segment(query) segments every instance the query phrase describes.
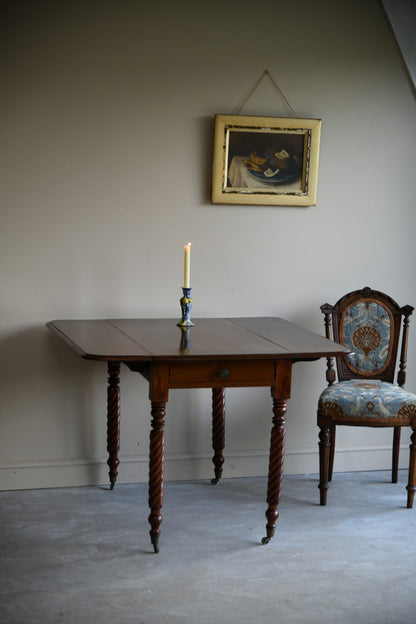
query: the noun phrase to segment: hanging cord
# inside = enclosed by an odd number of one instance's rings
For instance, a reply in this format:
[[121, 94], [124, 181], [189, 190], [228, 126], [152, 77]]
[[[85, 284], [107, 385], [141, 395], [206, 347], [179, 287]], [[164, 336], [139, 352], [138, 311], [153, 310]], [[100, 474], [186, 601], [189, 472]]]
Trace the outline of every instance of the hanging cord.
[[267, 76], [277, 91], [282, 100], [283, 100], [291, 112], [293, 117], [297, 117], [296, 113], [279, 87], [268, 71], [269, 70], [265, 70], [257, 82], [248, 94], [241, 105], [239, 107], [234, 114], [238, 115], [249, 99], [253, 94], [258, 87], [265, 76]]

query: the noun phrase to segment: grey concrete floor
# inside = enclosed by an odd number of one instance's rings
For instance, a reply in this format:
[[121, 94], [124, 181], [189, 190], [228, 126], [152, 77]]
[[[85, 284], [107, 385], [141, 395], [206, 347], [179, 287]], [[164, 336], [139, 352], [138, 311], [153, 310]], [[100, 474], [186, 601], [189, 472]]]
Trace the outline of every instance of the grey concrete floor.
[[276, 537], [267, 545], [259, 544], [265, 533], [265, 478], [226, 479], [213, 487], [206, 481], [166, 483], [160, 554], [154, 554], [148, 536], [147, 485], [117, 485], [113, 492], [104, 487], [35, 490], [0, 493], [1, 510], [0, 573], [0, 624], [168, 624], [299, 624], [414, 624], [416, 620], [416, 510], [406, 510], [406, 473], [401, 471], [399, 485], [389, 484], [389, 472], [337, 473], [329, 492], [328, 507], [319, 507], [316, 475], [285, 477]]

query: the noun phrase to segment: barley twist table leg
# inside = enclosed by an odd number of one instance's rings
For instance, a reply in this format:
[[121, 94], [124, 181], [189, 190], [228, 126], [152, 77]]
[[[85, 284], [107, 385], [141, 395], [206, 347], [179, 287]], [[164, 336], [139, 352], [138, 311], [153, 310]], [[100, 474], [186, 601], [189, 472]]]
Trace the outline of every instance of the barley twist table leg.
[[222, 452], [225, 445], [225, 388], [212, 388], [212, 446], [214, 450], [214, 455], [212, 459], [214, 466], [214, 471], [215, 477], [211, 481], [212, 484], [216, 484], [220, 480], [223, 471], [222, 466], [224, 462], [224, 458]]
[[150, 514], [148, 519], [151, 526], [150, 534], [151, 540], [155, 553], [159, 553], [159, 547], [160, 527], [162, 520], [161, 510], [163, 503], [164, 452], [164, 420], [166, 409], [166, 401], [152, 401], [151, 413], [152, 417], [150, 439], [149, 470], [149, 500]]
[[108, 458], [107, 462], [109, 469], [110, 489], [113, 489], [117, 479], [119, 462], [118, 455], [120, 444], [120, 388], [119, 384], [120, 366], [120, 362], [116, 361], [108, 361], [108, 368], [107, 406], [107, 446]]
[[281, 494], [281, 488], [283, 473], [284, 450], [285, 434], [284, 428], [285, 422], [285, 416], [287, 408], [287, 401], [283, 399], [279, 399], [273, 398], [273, 426], [271, 434], [267, 498], [268, 508], [266, 512], [267, 524], [266, 526], [267, 534], [262, 540], [263, 545], [268, 543], [274, 535], [276, 522], [279, 516], [278, 507]]

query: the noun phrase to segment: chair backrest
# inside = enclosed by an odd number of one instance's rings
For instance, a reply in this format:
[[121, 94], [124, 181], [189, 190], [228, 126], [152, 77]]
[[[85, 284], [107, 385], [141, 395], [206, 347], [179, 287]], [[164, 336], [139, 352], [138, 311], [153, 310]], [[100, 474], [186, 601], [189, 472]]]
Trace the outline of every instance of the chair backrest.
[[[350, 348], [353, 355], [336, 357], [338, 380], [342, 381], [350, 379], [378, 379], [394, 383], [395, 372], [398, 352], [402, 318], [403, 324], [402, 341], [400, 355], [400, 362], [397, 381], [400, 386], [404, 386], [407, 354], [407, 343], [409, 320], [414, 308], [410, 306], [400, 307], [390, 296], [367, 287], [344, 295], [334, 306], [327, 304], [322, 305], [321, 309], [325, 316], [326, 336]], [[335, 373], [333, 369], [333, 360], [328, 358], [327, 380], [330, 385], [335, 382]]]

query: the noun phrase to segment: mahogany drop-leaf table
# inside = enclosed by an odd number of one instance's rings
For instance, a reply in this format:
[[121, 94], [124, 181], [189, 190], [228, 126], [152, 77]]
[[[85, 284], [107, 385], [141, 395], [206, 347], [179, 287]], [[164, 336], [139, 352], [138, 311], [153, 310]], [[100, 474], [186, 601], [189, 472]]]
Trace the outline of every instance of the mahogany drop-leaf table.
[[149, 464], [149, 477], [150, 537], [155, 552], [159, 551], [160, 526], [162, 522], [164, 447], [164, 425], [169, 390], [180, 388], [212, 388], [212, 417], [214, 478], [212, 483], [217, 483], [222, 473], [224, 441], [225, 391], [226, 387], [249, 387], [262, 386], [271, 388], [273, 417], [271, 433], [267, 490], [266, 535], [261, 542], [268, 543], [274, 534], [277, 519], [283, 469], [285, 416], [290, 395], [292, 365], [297, 362], [349, 354], [347, 348], [280, 318], [268, 317], [244, 318], [196, 318], [193, 327], [186, 329], [178, 327], [176, 319], [62, 320], [48, 322], [46, 326], [83, 358], [108, 362], [107, 413], [107, 443], [110, 486], [112, 490], [117, 478], [119, 462], [118, 456], [120, 440], [120, 366], [122, 362], [133, 371], [140, 373], [149, 383], [149, 396], [151, 404], [151, 422]]

